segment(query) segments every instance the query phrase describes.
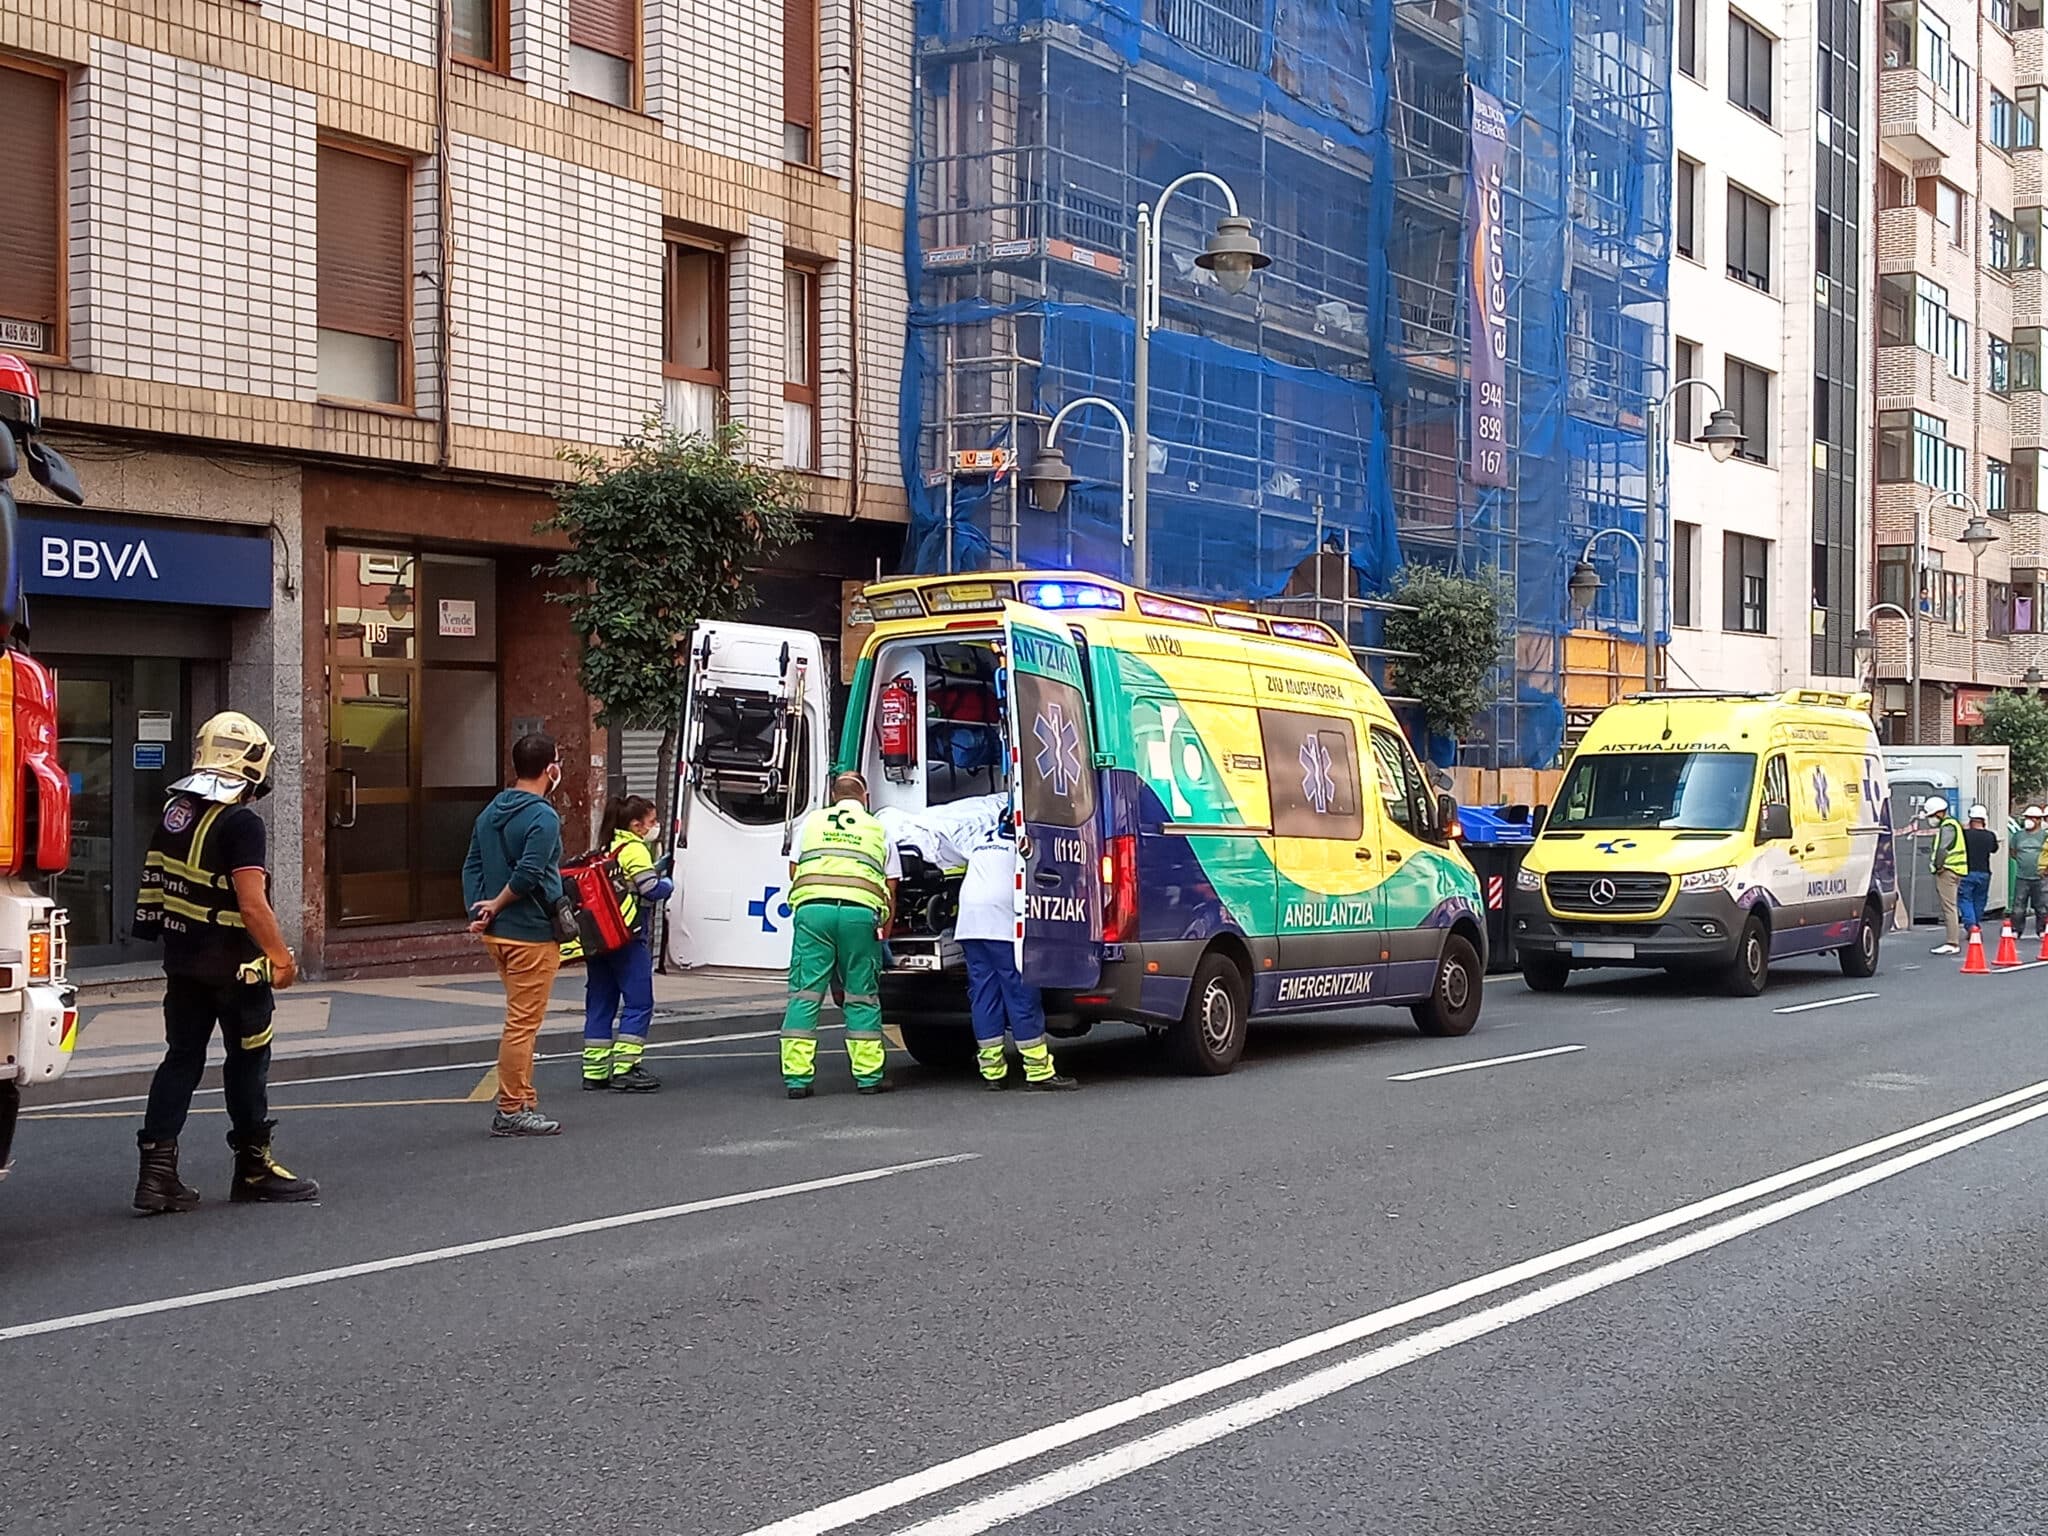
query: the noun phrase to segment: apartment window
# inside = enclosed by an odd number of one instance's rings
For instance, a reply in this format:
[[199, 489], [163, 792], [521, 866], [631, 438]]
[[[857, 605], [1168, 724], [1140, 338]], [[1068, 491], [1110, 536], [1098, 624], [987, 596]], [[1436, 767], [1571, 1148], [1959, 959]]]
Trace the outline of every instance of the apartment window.
[[1771, 441], [1773, 375], [1765, 370], [1731, 356], [1725, 359], [1724, 397], [1727, 408], [1734, 413], [1745, 432], [1745, 441], [1737, 450], [1738, 456], [1751, 462], [1767, 464], [1770, 460], [1769, 445]]
[[1988, 337], [1987, 384], [1993, 394], [2003, 396], [2011, 392], [2011, 370], [2010, 341], [1994, 335]]
[[1969, 326], [1951, 310], [1948, 289], [1926, 278], [1913, 275], [1887, 275], [1879, 279], [1878, 322], [1880, 345], [1912, 345], [1944, 360], [1953, 378], [1966, 379], [1969, 373]]
[[1918, 184], [1921, 206], [1933, 216], [1938, 229], [1952, 245], [1959, 249], [1967, 249], [1966, 199], [1964, 194], [1952, 184], [1938, 178], [1922, 178]]
[[500, 73], [509, 72], [509, 18], [510, 0], [450, 0], [450, 50], [455, 60]]
[[1962, 492], [1968, 490], [1968, 455], [1965, 446], [1947, 441], [1945, 420], [1919, 411], [1886, 411], [1878, 415], [1878, 480], [1883, 483], [1917, 483], [1943, 491]]
[[2041, 0], [2013, 0], [2013, 31], [2038, 29], [2042, 27], [2043, 11]]
[[1773, 120], [1774, 40], [1741, 16], [1731, 11], [1729, 18], [1728, 94], [1730, 101], [1768, 123]]
[[[1691, 388], [1678, 391], [1672, 403], [1674, 438], [1681, 443], [1694, 443], [1698, 432], [1696, 401], [1699, 391]], [[1680, 338], [1674, 340], [1674, 383], [1701, 376], [1701, 350], [1698, 343]]]
[[807, 165], [817, 164], [817, 114], [819, 62], [819, 21], [817, 0], [783, 0], [783, 76], [784, 160]]
[[1771, 250], [1773, 205], [1732, 184], [1727, 192], [1727, 268], [1729, 276], [1765, 292], [1771, 291]]
[[410, 166], [396, 157], [322, 144], [317, 157], [317, 364], [319, 393], [325, 397], [386, 404], [406, 404], [410, 395], [408, 331], [411, 269]]
[[2021, 85], [2016, 89], [2014, 103], [2013, 148], [2022, 150], [2038, 147], [2041, 141], [2040, 136], [2042, 87], [2038, 85]]
[[1697, 628], [1699, 557], [1701, 533], [1699, 525], [1676, 520], [1672, 525], [1671, 622], [1675, 628]]
[[2011, 631], [2018, 634], [2029, 634], [2038, 632], [2043, 577], [2040, 571], [2023, 572], [2015, 571], [2011, 590]]
[[1724, 629], [1732, 632], [1762, 634], [1769, 630], [1769, 585], [1770, 541], [1739, 533], [1726, 533], [1724, 537]]
[[0, 64], [0, 144], [5, 146], [9, 195], [6, 213], [0, 220], [0, 349], [57, 356], [64, 350], [62, 331], [65, 303], [66, 230], [65, 83], [60, 74]]
[[706, 242], [670, 239], [665, 250], [663, 328], [664, 416], [675, 431], [708, 435], [718, 428], [727, 381], [727, 336], [728, 280], [725, 249]]
[[2043, 388], [2042, 331], [2036, 327], [2022, 327], [2016, 329], [2009, 348], [2010, 365], [2009, 388], [2014, 393], [2037, 392]]
[[2033, 270], [2040, 266], [2042, 224], [2042, 209], [2038, 207], [2016, 208], [2012, 220], [2012, 245], [2010, 270]]
[[1922, 610], [1957, 634], [1967, 633], [1969, 588], [1967, 577], [1962, 573], [1935, 571], [1923, 573], [1923, 583], [1930, 595], [1923, 597]]
[[2040, 510], [2039, 487], [2042, 450], [2034, 448], [2015, 448], [2010, 470], [2008, 492], [2011, 511], [2036, 512]]
[[635, 104], [637, 63], [639, 56], [639, 0], [568, 0], [569, 82], [570, 92], [630, 109]]
[[1699, 199], [1699, 179], [1700, 167], [1697, 162], [1681, 156], [1677, 162], [1676, 193], [1676, 249], [1680, 256], [1695, 260]]
[[1903, 208], [1913, 206], [1913, 190], [1911, 177], [1905, 172], [1881, 160], [1878, 165], [1877, 202], [1880, 209]]
[[1988, 0], [1986, 14], [1993, 24], [2001, 30], [2010, 33], [2013, 29], [2013, 0]]
[[2009, 512], [2008, 500], [2009, 464], [1996, 458], [1987, 458], [1985, 486], [1983, 505], [1987, 514], [2004, 516]]
[[1902, 610], [1910, 612], [1909, 599], [1913, 550], [1911, 545], [1882, 545], [1877, 548], [1878, 601], [1893, 604]]
[[1993, 147], [2009, 152], [2015, 148], [2016, 115], [2014, 101], [1995, 88], [1989, 91], [1989, 108], [1986, 137]]
[[1994, 212], [1989, 217], [1989, 264], [1995, 271], [2010, 271], [2014, 269], [2017, 240], [2015, 227], [2011, 219]]
[[788, 468], [810, 471], [818, 468], [819, 394], [819, 277], [815, 270], [790, 266], [784, 273], [784, 352], [783, 463]]
[[1699, 0], [1676, 0], [1677, 48], [1677, 67], [1681, 73], [1696, 80], [1701, 77], [1698, 37], [1698, 18]]

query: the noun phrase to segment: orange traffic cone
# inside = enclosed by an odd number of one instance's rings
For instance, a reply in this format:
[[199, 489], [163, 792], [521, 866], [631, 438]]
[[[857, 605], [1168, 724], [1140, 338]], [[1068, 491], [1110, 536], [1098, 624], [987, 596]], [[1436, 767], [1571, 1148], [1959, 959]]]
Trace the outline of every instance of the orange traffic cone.
[[2010, 967], [2019, 965], [2016, 936], [2011, 923], [2008, 918], [2004, 923], [2000, 940], [1993, 963], [2000, 967]]
[[1961, 974], [1970, 975], [1989, 974], [1989, 968], [1986, 963], [1980, 928], [1972, 927], [1969, 932], [1965, 961], [1961, 969]]
[[2041, 929], [2041, 946], [2037, 959], [2038, 963], [2048, 964], [2048, 922], [2043, 922]]

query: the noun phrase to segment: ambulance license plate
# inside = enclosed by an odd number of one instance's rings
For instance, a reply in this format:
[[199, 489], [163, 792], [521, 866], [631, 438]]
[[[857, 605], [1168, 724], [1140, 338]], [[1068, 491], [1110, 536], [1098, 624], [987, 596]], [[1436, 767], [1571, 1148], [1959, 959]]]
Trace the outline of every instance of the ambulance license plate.
[[932, 954], [914, 954], [897, 956], [894, 969], [927, 972], [936, 972], [942, 969], [940, 957]]
[[1574, 941], [1570, 947], [1573, 958], [1611, 960], [1631, 960], [1635, 958], [1636, 946], [1630, 942]]

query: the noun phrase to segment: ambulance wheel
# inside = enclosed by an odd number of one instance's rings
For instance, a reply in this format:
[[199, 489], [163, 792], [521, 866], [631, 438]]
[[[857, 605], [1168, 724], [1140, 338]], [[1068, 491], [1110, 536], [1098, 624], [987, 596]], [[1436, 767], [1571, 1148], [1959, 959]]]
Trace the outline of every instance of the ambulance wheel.
[[1540, 993], [1557, 993], [1565, 990], [1571, 970], [1570, 962], [1564, 958], [1539, 952], [1524, 952], [1520, 958], [1519, 970], [1529, 991]]
[[1736, 997], [1754, 997], [1762, 994], [1768, 982], [1770, 940], [1769, 931], [1761, 918], [1752, 913], [1742, 928], [1733, 958], [1722, 974], [1722, 989], [1728, 995]]
[[917, 1023], [905, 1023], [899, 1026], [905, 1049], [920, 1066], [937, 1072], [954, 1073], [963, 1072], [971, 1066], [974, 1056], [973, 1034], [967, 1027]]
[[1194, 1075], [1222, 1075], [1230, 1072], [1243, 1052], [1248, 1022], [1248, 987], [1240, 967], [1226, 955], [1212, 952], [1201, 961], [1192, 980], [1183, 1017], [1169, 1032], [1169, 1046], [1180, 1069]]
[[1468, 1034], [1476, 1023], [1481, 1009], [1483, 982], [1477, 950], [1465, 936], [1453, 933], [1446, 938], [1437, 967], [1434, 990], [1426, 1002], [1413, 1006], [1411, 1013], [1422, 1034], [1434, 1037], [1459, 1037]]
[[1874, 901], [1865, 905], [1855, 940], [1837, 952], [1844, 976], [1857, 979], [1873, 977], [1878, 968], [1884, 919], [1881, 907]]

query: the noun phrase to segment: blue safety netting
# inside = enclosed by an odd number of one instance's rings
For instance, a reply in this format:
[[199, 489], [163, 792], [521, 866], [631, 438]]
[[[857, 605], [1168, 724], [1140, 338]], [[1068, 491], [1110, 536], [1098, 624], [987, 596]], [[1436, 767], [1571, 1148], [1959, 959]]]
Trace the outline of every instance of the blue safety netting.
[[[911, 302], [899, 445], [912, 509], [907, 565], [921, 572], [1023, 563], [1132, 575], [1121, 539], [1121, 438], [1108, 411], [1082, 407], [1062, 425], [1059, 444], [1078, 480], [1058, 510], [1037, 510], [1016, 479], [1055, 409], [1087, 395], [1132, 410], [1137, 206], [1192, 170], [1229, 181], [1273, 263], [1240, 295], [1225, 294], [1194, 262], [1225, 204], [1208, 183], [1189, 183], [1162, 210], [1162, 306], [1151, 355], [1151, 585], [1234, 600], [1299, 594], [1319, 552], [1348, 555], [1353, 596], [1383, 593], [1404, 559], [1503, 571], [1516, 604], [1517, 642], [1495, 706], [1459, 750], [1465, 760], [1510, 765], [1553, 761], [1566, 728], [1561, 685], [1570, 568], [1597, 529], [1646, 534], [1654, 570], [1662, 570], [1661, 518], [1644, 519], [1643, 404], [1664, 386], [1670, 108], [1667, 0], [919, 0], [916, 135], [906, 251]], [[1508, 193], [1502, 221], [1513, 345], [1508, 381], [1509, 487], [1480, 490], [1466, 477], [1467, 80], [1500, 97], [1510, 118]], [[1643, 622], [1633, 546], [1605, 537], [1594, 548], [1604, 585], [1588, 621], [1636, 638]], [[1007, 470], [955, 457], [993, 448], [1011, 454]], [[1352, 638], [1370, 644], [1374, 622], [1361, 615]]]

